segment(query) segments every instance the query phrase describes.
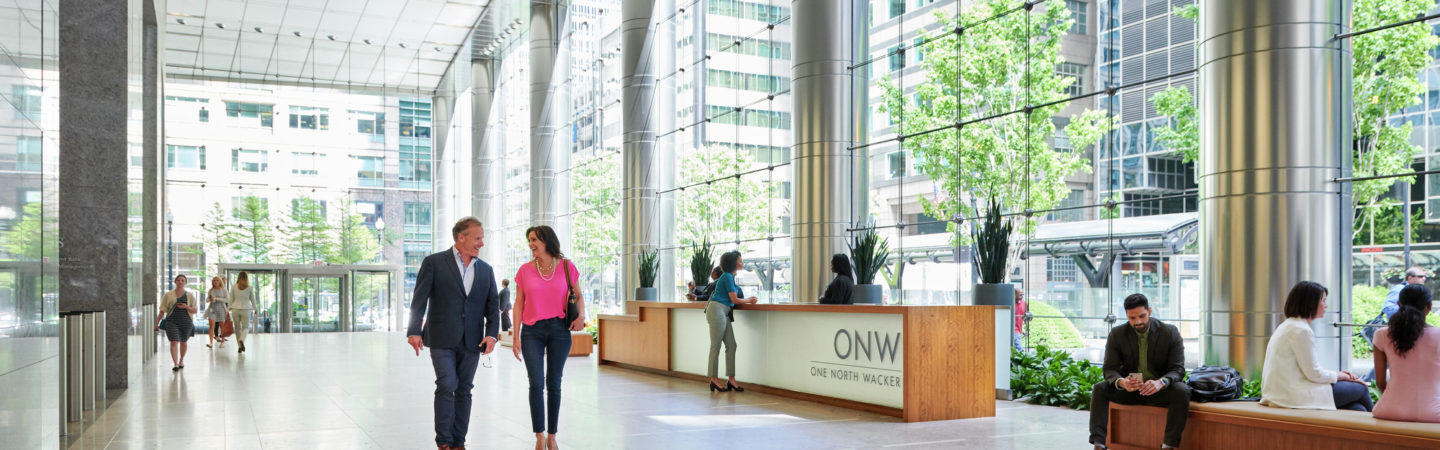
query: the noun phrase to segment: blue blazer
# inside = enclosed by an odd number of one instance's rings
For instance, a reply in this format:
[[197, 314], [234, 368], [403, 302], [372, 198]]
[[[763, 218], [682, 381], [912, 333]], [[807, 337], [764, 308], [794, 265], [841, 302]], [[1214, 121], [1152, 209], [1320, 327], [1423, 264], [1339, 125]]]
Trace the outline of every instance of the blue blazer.
[[498, 337], [500, 325], [500, 304], [492, 267], [482, 260], [477, 259], [472, 287], [469, 295], [465, 294], [462, 275], [455, 260], [454, 247], [425, 257], [419, 269], [412, 301], [407, 336], [420, 335], [427, 347], [478, 352], [485, 336]]

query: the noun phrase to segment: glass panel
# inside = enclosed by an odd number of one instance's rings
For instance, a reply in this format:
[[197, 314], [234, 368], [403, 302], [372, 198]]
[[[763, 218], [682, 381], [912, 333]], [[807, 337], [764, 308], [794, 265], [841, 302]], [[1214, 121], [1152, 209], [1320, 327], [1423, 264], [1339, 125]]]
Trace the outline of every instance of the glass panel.
[[396, 322], [390, 307], [392, 295], [391, 290], [391, 280], [389, 272], [355, 272], [354, 303], [354, 331], [392, 331]]

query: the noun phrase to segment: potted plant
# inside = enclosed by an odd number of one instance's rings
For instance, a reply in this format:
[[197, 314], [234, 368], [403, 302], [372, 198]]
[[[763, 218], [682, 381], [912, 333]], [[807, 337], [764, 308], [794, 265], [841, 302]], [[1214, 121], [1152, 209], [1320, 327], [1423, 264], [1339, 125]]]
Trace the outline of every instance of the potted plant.
[[643, 250], [639, 256], [639, 270], [640, 286], [636, 291], [636, 300], [643, 301], [654, 301], [658, 299], [657, 290], [654, 286], [658, 273], [658, 250]]
[[988, 203], [986, 216], [978, 225], [971, 228], [974, 235], [974, 257], [982, 282], [974, 287], [973, 300], [975, 305], [997, 305], [1008, 306], [1014, 303], [1014, 285], [1004, 282], [1007, 274], [1011, 234], [1014, 228], [1013, 221], [1002, 216], [999, 203], [992, 198]]
[[710, 281], [709, 276], [715, 264], [713, 257], [713, 246], [706, 238], [695, 250], [690, 260], [690, 269], [693, 282], [697, 288], [708, 285]]
[[882, 285], [873, 284], [875, 276], [886, 263], [889, 254], [887, 241], [880, 237], [873, 225], [860, 234], [854, 237], [849, 247], [853, 264], [856, 284], [852, 298], [854, 304], [877, 304], [882, 302], [883, 298]]

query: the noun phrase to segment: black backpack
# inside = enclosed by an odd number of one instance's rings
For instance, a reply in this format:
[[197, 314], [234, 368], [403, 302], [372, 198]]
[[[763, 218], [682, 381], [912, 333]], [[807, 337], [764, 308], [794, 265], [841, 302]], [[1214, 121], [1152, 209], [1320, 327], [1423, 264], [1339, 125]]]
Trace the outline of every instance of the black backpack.
[[1187, 383], [1191, 389], [1191, 400], [1199, 402], [1211, 402], [1228, 401], [1240, 399], [1243, 392], [1244, 380], [1236, 369], [1225, 366], [1201, 366], [1190, 372]]

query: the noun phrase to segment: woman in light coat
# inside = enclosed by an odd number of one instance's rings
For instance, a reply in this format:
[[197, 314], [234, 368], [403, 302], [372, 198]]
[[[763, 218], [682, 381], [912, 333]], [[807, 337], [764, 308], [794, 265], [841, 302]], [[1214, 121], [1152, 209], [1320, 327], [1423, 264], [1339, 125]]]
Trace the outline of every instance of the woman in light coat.
[[1263, 371], [1261, 405], [1295, 409], [1320, 409], [1324, 410], [1345, 409], [1360, 411], [1371, 411], [1373, 407], [1368, 388], [1348, 371], [1331, 371], [1320, 366], [1316, 353], [1314, 332], [1309, 326], [1313, 320], [1323, 316], [1327, 308], [1328, 290], [1316, 282], [1302, 281], [1291, 290], [1284, 305], [1285, 319], [1273, 333], [1268, 344]]
[[238, 345], [238, 353], [246, 352], [245, 340], [251, 315], [254, 309], [254, 290], [250, 283], [248, 272], [241, 271], [238, 276], [236, 283], [232, 286], [229, 296], [230, 301], [229, 308], [231, 319], [234, 323], [235, 335]]

